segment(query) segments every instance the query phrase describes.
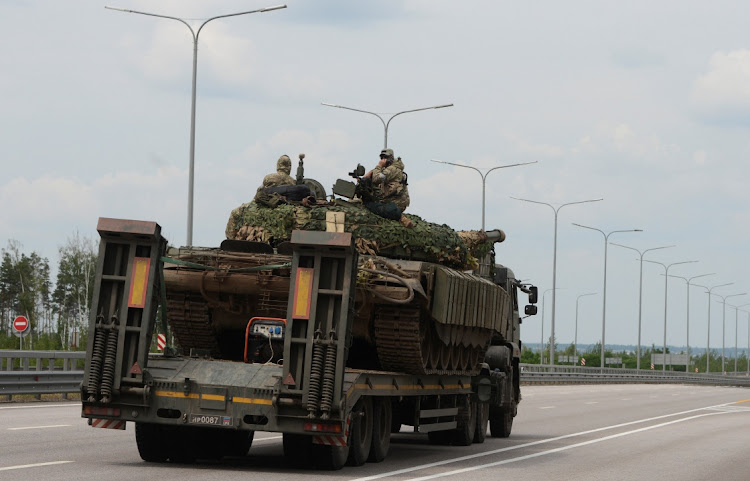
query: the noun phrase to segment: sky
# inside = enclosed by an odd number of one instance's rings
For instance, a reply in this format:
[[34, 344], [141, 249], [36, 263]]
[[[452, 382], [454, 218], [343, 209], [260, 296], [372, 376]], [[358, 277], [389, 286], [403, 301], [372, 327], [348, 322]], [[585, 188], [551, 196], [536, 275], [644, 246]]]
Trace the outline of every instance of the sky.
[[[750, 37], [747, 33], [750, 4], [740, 1], [482, 1], [406, 0], [314, 1], [288, 0], [286, 9], [213, 20], [200, 31], [198, 52], [193, 245], [218, 246], [231, 210], [248, 201], [280, 155], [305, 153], [306, 174], [329, 188], [359, 163], [373, 167], [384, 142], [384, 127], [375, 116], [321, 105], [325, 102], [378, 113], [387, 118], [401, 111], [452, 103], [454, 107], [400, 114], [388, 126], [388, 146], [403, 158], [408, 175], [412, 214], [460, 230], [481, 228], [483, 179], [475, 170], [431, 162], [437, 160], [471, 165], [483, 172], [497, 166], [528, 162], [535, 164], [493, 170], [485, 179], [486, 228], [504, 229], [508, 240], [496, 246], [497, 260], [540, 289], [539, 314], [523, 321], [522, 342], [537, 343], [551, 332], [553, 276], [556, 272], [555, 337], [561, 346], [576, 342], [595, 343], [602, 339], [605, 235], [615, 230], [643, 230], [610, 234], [607, 240], [641, 250], [674, 245], [647, 253], [644, 258], [664, 264], [699, 261], [670, 267], [668, 273], [704, 283], [720, 295], [747, 294], [723, 300], [695, 286], [688, 291], [685, 279], [669, 277], [665, 296], [665, 266], [644, 262], [641, 285], [639, 253], [610, 244], [607, 249], [605, 344], [634, 344], [638, 341], [639, 288], [642, 284], [642, 345], [663, 345], [666, 297], [667, 345], [685, 346], [689, 330], [690, 346], [717, 348], [734, 349], [736, 318], [739, 348], [747, 347], [750, 297], [748, 237], [750, 233]], [[186, 19], [196, 29], [206, 18], [278, 5], [258, 0], [114, 0], [96, 1], [6, 0], [0, 2], [0, 248], [12, 240], [56, 263], [58, 249], [76, 232], [95, 239], [98, 216], [157, 221], [172, 246], [186, 244], [193, 41], [188, 27], [176, 21], [105, 9], [105, 5]]]

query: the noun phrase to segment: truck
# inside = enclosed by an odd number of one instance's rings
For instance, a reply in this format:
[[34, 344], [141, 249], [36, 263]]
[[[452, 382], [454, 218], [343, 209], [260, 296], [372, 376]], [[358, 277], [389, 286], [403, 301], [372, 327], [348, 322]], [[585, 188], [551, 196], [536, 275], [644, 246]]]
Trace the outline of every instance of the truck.
[[[293, 466], [333, 470], [384, 460], [389, 451], [391, 436], [405, 425], [434, 443], [461, 446], [484, 442], [488, 432], [494, 437], [509, 437], [521, 397], [519, 364], [521, 351], [519, 299], [521, 292], [529, 296], [524, 315], [536, 315], [537, 287], [519, 281], [509, 267], [495, 263], [494, 244], [504, 238], [503, 232], [479, 233], [490, 248], [473, 271], [456, 269], [435, 262], [361, 253], [355, 233], [344, 231], [338, 217], [323, 230], [292, 229], [289, 239], [267, 243], [228, 238], [219, 248], [169, 247], [157, 222], [100, 217], [97, 227], [100, 241], [88, 335], [84, 379], [81, 387], [82, 415], [93, 428], [125, 429], [127, 424], [134, 425], [137, 448], [143, 461], [180, 463], [247, 455], [256, 431], [282, 433], [284, 454]], [[151, 352], [157, 335], [163, 352]]]

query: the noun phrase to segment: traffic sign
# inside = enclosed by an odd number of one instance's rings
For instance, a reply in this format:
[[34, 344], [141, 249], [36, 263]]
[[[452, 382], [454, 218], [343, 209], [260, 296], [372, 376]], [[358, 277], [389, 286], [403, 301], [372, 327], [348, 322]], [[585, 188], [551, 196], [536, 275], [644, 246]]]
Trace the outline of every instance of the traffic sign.
[[585, 358], [581, 358], [581, 366], [585, 366], [586, 363]]
[[158, 334], [157, 337], [157, 346], [158, 350], [164, 350], [164, 349], [166, 345], [166, 336], [163, 334]]
[[25, 316], [17, 316], [12, 323], [13, 329], [14, 334], [19, 337], [23, 337], [27, 335], [30, 330], [30, 324], [28, 320]]

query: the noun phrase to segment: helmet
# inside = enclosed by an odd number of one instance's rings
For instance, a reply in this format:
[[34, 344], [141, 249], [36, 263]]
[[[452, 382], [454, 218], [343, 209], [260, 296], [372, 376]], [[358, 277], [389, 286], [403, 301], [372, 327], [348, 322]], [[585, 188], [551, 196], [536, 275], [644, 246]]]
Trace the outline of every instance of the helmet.
[[277, 171], [282, 171], [288, 175], [290, 174], [291, 170], [291, 161], [288, 155], [283, 155], [278, 159], [277, 164]]
[[381, 149], [380, 156], [385, 156], [390, 159], [393, 160], [394, 156], [394, 153], [392, 149], [387, 148], [382, 150]]

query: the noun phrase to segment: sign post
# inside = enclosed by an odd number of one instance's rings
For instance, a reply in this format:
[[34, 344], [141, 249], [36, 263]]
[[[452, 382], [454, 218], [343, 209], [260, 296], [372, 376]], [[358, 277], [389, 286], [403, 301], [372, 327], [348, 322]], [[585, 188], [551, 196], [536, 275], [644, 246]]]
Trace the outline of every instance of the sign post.
[[30, 323], [25, 316], [17, 316], [12, 323], [13, 331], [16, 336], [20, 338], [20, 349], [23, 350], [23, 339], [30, 331]]

